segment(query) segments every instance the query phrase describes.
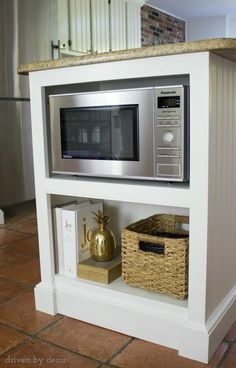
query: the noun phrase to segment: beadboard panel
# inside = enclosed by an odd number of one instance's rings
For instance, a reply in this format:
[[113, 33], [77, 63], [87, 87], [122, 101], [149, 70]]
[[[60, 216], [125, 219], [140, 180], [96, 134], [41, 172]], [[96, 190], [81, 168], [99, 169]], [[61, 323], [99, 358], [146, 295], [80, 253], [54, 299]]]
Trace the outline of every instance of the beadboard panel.
[[62, 47], [67, 49], [68, 47], [69, 33], [69, 25], [68, 21], [69, 13], [69, 5], [68, 0], [57, 0], [57, 13], [58, 33], [58, 38]]
[[92, 40], [92, 51], [97, 53], [109, 51], [109, 36], [110, 32], [109, 27], [109, 4], [107, 0], [91, 0], [91, 18]]
[[210, 56], [210, 111], [209, 160], [209, 206], [208, 221], [207, 286], [206, 315], [207, 319], [214, 311], [223, 299], [236, 284], [236, 162], [235, 158], [236, 124], [236, 65], [232, 62], [212, 54]]
[[127, 47], [128, 49], [141, 47], [141, 3], [134, 1], [131, 0], [127, 2]]
[[90, 51], [91, 47], [91, 38], [90, 15], [90, 5], [89, 1], [85, 0], [70, 0], [69, 4], [70, 6], [70, 28], [71, 46], [71, 50], [78, 51], [86, 52]]
[[110, 5], [110, 22], [111, 44], [111, 50], [115, 51], [118, 50], [126, 49], [126, 0], [111, 0]]

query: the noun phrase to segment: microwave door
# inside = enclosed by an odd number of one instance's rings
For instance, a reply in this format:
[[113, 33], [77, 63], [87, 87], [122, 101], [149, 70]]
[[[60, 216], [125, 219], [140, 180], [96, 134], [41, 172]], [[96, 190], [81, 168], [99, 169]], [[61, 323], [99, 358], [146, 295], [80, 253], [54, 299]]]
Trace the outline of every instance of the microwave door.
[[52, 157], [53, 173], [68, 173], [78, 175], [126, 178], [153, 179], [153, 89], [138, 90], [109, 91], [103, 92], [71, 95], [50, 96], [50, 100], [52, 151]]

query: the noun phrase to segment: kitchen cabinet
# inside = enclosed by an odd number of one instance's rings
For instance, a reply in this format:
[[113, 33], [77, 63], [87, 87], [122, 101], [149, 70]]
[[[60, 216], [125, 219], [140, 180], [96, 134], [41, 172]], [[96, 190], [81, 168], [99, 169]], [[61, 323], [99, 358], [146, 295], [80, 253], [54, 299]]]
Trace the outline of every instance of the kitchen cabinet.
[[91, 36], [90, 13], [90, 5], [89, 1], [83, 0], [69, 0], [69, 38], [70, 42], [69, 46], [71, 51], [87, 53], [91, 51]]
[[[226, 59], [235, 54], [227, 49], [227, 40], [218, 40], [216, 53], [208, 51], [214, 40], [207, 43], [188, 43], [180, 45], [174, 50], [169, 46], [136, 50], [132, 54], [134, 59], [126, 60], [127, 52], [120, 53], [115, 61], [112, 53], [95, 64], [92, 56], [77, 59], [77, 65], [66, 66], [60, 60], [55, 64], [45, 63], [47, 70], [37, 71], [41, 64], [30, 70], [32, 125], [38, 228], [40, 251], [41, 281], [35, 288], [36, 309], [54, 315], [58, 313], [106, 328], [178, 350], [181, 356], [207, 363], [235, 320], [236, 308], [236, 267], [235, 246], [236, 230], [235, 226], [236, 210], [235, 202], [236, 194], [235, 146], [236, 132], [234, 125], [236, 117], [235, 102], [236, 74], [236, 62]], [[130, 80], [160, 78], [168, 76], [190, 76], [190, 183], [173, 183], [76, 177], [68, 175], [53, 174], [50, 169], [50, 155], [48, 130], [47, 95], [50, 91], [62, 93], [86, 83], [93, 83]], [[156, 293], [128, 286], [120, 278], [108, 285], [104, 285], [55, 273], [52, 216], [53, 199], [55, 195], [63, 199], [67, 196], [83, 198], [103, 199], [105, 204], [113, 208], [119, 230], [130, 221], [144, 217], [154, 212], [189, 214], [190, 219], [189, 266], [189, 290], [188, 299], [181, 301]], [[159, 56], [153, 54], [159, 50]], [[224, 57], [217, 55], [220, 51]]]
[[69, 1], [67, 0], [57, 0], [57, 15], [58, 35], [58, 40], [60, 40], [60, 50], [65, 50], [65, 51], [69, 50], [69, 46], [68, 42], [70, 38], [69, 33]]
[[60, 41], [60, 48], [61, 54], [68, 55], [77, 55], [83, 53], [94, 53], [120, 50], [130, 48], [141, 47], [141, 19], [140, 10], [145, 1], [139, 0], [57, 0], [58, 14], [58, 38]]
[[91, 0], [91, 32], [92, 30], [91, 39], [91, 52], [94, 53], [106, 52], [110, 50], [110, 26], [111, 28], [109, 9], [109, 2], [106, 0]]
[[145, 5], [144, 4], [144, 1], [130, 0], [131, 1], [127, 1], [126, 5], [127, 17], [126, 15], [127, 21], [127, 35], [126, 37], [127, 41], [126, 48], [128, 49], [141, 47], [141, 19], [140, 12], [141, 6]]

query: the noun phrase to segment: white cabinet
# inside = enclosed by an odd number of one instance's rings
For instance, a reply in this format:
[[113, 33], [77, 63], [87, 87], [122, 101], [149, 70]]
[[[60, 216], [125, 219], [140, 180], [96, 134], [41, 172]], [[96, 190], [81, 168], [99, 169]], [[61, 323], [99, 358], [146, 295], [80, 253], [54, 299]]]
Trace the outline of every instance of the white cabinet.
[[141, 47], [141, 21], [140, 10], [142, 5], [143, 7], [144, 3], [145, 2], [138, 0], [129, 0], [126, 5], [127, 9], [126, 8], [127, 16], [126, 14], [127, 22], [127, 34], [126, 38], [127, 42], [126, 47], [128, 49]]
[[121, 50], [129, 48], [141, 47], [141, 19], [140, 10], [145, 1], [141, 0], [57, 0], [58, 12], [58, 38], [60, 41], [60, 46], [61, 52], [65, 54], [94, 53], [99, 53], [103, 52]]
[[126, 22], [128, 22], [126, 8], [126, 0], [111, 0], [110, 5], [110, 24], [111, 50], [113, 51], [117, 50], [126, 49], [127, 47], [126, 41], [127, 39], [127, 31]]
[[91, 46], [92, 52], [96, 53], [109, 51], [110, 47], [110, 33], [109, 10], [109, 4], [108, 0], [91, 0], [91, 31], [92, 29]]
[[69, 4], [68, 0], [57, 0], [57, 14], [58, 34], [58, 40], [60, 40], [60, 46], [61, 50], [68, 50], [69, 48], [68, 41], [70, 36], [69, 35]]
[[[236, 195], [235, 145], [236, 133], [234, 122], [236, 118], [235, 102], [236, 74], [236, 63], [208, 52], [199, 52], [186, 54], [161, 56], [86, 65], [32, 72], [30, 76], [33, 144], [41, 275], [41, 282], [35, 287], [36, 309], [53, 314], [59, 313], [126, 334], [177, 349], [180, 355], [207, 363], [234, 322], [236, 310], [236, 268], [235, 245], [236, 229], [235, 225], [236, 211], [235, 201]], [[168, 75], [190, 75], [190, 185], [111, 180], [91, 178], [77, 178], [61, 175], [51, 175], [49, 167], [50, 159], [47, 134], [48, 126], [45, 98], [47, 86], [65, 86], [65, 90], [70, 84], [129, 79], [161, 77]], [[120, 214], [121, 202], [124, 214], [131, 207], [136, 208], [136, 213], [141, 219], [144, 206], [149, 212], [154, 205], [158, 212], [167, 208], [189, 211], [190, 221], [189, 284], [189, 293], [188, 300], [178, 301], [167, 296], [130, 287], [119, 279], [106, 286], [97, 283], [55, 274], [53, 236], [51, 212], [51, 199], [54, 195], [102, 199], [112, 201], [116, 213]]]
[[69, 0], [69, 19], [70, 19], [69, 23], [70, 37], [67, 39], [70, 39], [70, 51], [74, 51], [87, 53], [91, 51], [91, 37], [90, 14], [90, 5], [89, 1], [85, 0]]

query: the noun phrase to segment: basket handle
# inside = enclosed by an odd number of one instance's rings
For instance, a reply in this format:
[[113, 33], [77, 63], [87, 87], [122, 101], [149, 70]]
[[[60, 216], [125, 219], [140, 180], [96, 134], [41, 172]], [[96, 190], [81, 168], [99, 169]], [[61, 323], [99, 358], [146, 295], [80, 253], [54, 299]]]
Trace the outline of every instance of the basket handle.
[[157, 243], [153, 243], [149, 242], [139, 241], [139, 249], [145, 252], [151, 252], [157, 254], [164, 254], [165, 250], [165, 248], [163, 244]]
[[187, 216], [180, 215], [176, 215], [175, 229], [176, 231], [181, 230], [186, 232], [187, 233], [189, 232], [188, 227], [185, 229], [184, 230], [184, 225], [188, 225], [189, 223], [189, 217]]

